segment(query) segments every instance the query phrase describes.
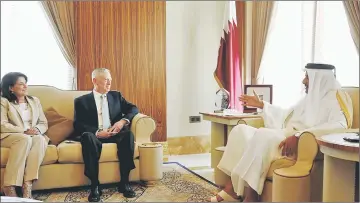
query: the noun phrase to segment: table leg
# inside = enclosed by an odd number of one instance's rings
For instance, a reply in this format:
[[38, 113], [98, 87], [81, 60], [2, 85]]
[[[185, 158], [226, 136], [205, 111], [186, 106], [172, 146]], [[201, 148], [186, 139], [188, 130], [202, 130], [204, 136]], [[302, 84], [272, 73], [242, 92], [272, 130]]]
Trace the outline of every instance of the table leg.
[[217, 165], [216, 156], [214, 156], [215, 150], [217, 147], [224, 146], [225, 130], [225, 125], [223, 124], [212, 122], [211, 125], [211, 167], [213, 168], [217, 167]]
[[355, 190], [355, 166], [356, 162], [338, 159], [330, 156], [324, 155], [324, 168], [323, 191], [323, 202], [354, 202]]
[[228, 137], [229, 136], [231, 131], [235, 126], [229, 125], [227, 125], [227, 129], [226, 127], [227, 132], [224, 139], [225, 139], [224, 143], [224, 147], [227, 143]]

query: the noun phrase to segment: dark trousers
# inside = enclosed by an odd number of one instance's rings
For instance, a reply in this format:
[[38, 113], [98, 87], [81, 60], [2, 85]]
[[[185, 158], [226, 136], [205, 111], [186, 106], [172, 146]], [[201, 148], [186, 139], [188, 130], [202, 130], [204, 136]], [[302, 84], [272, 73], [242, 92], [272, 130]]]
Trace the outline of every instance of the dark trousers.
[[85, 132], [81, 137], [81, 141], [83, 158], [85, 166], [84, 174], [90, 179], [93, 186], [100, 184], [98, 179], [99, 167], [99, 160], [101, 155], [102, 147], [102, 143], [117, 143], [117, 153], [120, 164], [120, 175], [122, 183], [127, 183], [129, 180], [129, 174], [131, 170], [135, 168], [134, 159], [133, 161], [134, 151], [134, 136], [130, 130], [124, 129], [117, 134], [113, 136], [108, 138], [102, 139], [97, 138], [93, 133]]

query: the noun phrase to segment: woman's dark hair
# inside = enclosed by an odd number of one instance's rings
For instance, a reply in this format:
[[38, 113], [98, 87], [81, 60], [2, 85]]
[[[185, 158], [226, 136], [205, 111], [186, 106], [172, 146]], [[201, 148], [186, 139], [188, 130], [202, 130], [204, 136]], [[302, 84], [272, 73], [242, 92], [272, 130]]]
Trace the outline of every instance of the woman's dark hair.
[[10, 87], [12, 87], [16, 84], [17, 80], [21, 77], [24, 77], [27, 83], [28, 79], [27, 76], [25, 74], [18, 72], [10, 72], [3, 76], [3, 77], [1, 81], [1, 96], [5, 98], [10, 102], [16, 101], [17, 99], [16, 95], [14, 94], [10, 91]]

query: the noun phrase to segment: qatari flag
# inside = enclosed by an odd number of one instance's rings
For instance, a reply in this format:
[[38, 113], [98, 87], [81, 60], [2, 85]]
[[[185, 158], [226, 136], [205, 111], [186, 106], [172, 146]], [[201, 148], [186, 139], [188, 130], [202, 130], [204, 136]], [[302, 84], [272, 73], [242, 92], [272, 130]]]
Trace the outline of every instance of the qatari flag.
[[225, 4], [224, 21], [223, 28], [223, 32], [222, 36], [220, 40], [220, 45], [218, 55], [217, 67], [214, 73], [214, 76], [217, 82], [220, 87], [226, 89], [230, 94], [230, 108], [235, 109], [242, 111], [243, 108], [240, 103], [238, 99], [242, 92], [241, 81], [240, 59], [239, 38], [237, 26], [236, 10], [236, 6], [235, 1], [227, 1]]

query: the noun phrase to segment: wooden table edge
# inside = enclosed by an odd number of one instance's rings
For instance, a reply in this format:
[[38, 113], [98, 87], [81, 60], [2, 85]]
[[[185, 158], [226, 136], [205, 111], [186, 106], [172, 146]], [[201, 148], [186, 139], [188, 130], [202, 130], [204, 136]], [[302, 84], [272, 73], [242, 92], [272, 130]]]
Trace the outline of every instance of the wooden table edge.
[[355, 147], [356, 146], [349, 146], [343, 145], [336, 143], [330, 143], [324, 140], [320, 137], [316, 139], [318, 144], [321, 146], [330, 147], [328, 148], [336, 149], [349, 152], [357, 152], [358, 154], [359, 150], [359, 146]]
[[245, 116], [247, 115], [241, 116], [227, 116], [219, 115], [215, 115], [215, 113], [209, 113], [199, 112], [199, 114], [207, 116], [209, 116], [217, 118], [230, 119], [228, 120], [233, 119], [247, 119], [252, 118], [257, 119], [261, 118], [260, 119], [263, 117], [260, 115], [251, 115]]

